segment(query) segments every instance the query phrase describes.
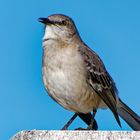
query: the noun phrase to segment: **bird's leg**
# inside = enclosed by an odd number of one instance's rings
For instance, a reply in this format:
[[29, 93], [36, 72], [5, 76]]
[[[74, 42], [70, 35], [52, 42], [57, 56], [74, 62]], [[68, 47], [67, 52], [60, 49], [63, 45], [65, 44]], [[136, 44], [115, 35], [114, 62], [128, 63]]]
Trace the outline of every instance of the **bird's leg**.
[[93, 109], [93, 112], [90, 125], [88, 126], [87, 130], [97, 130], [99, 128], [95, 126], [97, 126], [97, 124], [94, 118], [95, 118], [95, 117], [97, 110], [95, 109]]
[[78, 115], [76, 112], [71, 118], [64, 126], [61, 130], [67, 130], [70, 125]]
[[[81, 128], [81, 127], [74, 129], [77, 130], [97, 130], [98, 129], [98, 125], [95, 119], [94, 118], [96, 113], [92, 114], [90, 113], [86, 114], [80, 113], [77, 115], [90, 127], [86, 128]], [[95, 110], [94, 112], [96, 112]]]

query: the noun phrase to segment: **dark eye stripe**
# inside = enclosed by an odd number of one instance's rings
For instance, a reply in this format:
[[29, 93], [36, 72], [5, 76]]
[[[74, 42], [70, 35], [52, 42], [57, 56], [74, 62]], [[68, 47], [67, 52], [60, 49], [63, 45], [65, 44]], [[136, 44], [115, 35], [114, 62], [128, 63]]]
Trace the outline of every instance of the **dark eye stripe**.
[[54, 24], [62, 25], [66, 25], [67, 24], [66, 21], [59, 22], [55, 21]]

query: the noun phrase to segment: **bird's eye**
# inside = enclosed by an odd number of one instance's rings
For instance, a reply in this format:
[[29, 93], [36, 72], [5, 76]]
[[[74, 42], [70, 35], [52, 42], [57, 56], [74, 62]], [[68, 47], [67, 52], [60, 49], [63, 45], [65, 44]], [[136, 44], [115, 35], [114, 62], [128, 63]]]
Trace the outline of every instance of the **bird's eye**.
[[66, 25], [67, 23], [64, 19], [62, 22], [63, 25]]

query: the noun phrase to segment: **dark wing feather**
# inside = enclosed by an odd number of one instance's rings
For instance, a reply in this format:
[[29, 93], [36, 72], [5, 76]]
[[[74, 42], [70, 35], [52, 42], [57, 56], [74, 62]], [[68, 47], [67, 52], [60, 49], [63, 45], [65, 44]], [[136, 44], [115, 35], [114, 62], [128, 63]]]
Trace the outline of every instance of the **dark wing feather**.
[[116, 119], [119, 125], [120, 126], [121, 126], [117, 111], [117, 106], [116, 108], [117, 100], [117, 93], [118, 93], [117, 89], [113, 80], [107, 71], [102, 61], [97, 54], [85, 45], [86, 46], [81, 46], [79, 47], [79, 51], [81, 54], [83, 58], [88, 74], [88, 82], [89, 84], [92, 88], [100, 97], [104, 102], [111, 110], [113, 112], [114, 116]]

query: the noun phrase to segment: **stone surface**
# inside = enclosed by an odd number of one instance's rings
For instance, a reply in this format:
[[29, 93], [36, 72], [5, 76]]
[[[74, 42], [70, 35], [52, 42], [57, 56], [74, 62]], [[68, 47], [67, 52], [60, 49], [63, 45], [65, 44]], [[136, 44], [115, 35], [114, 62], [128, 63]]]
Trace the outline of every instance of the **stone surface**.
[[140, 140], [140, 131], [56, 131], [38, 130], [33, 130], [29, 131], [22, 131], [18, 133], [10, 139], [13, 140]]

